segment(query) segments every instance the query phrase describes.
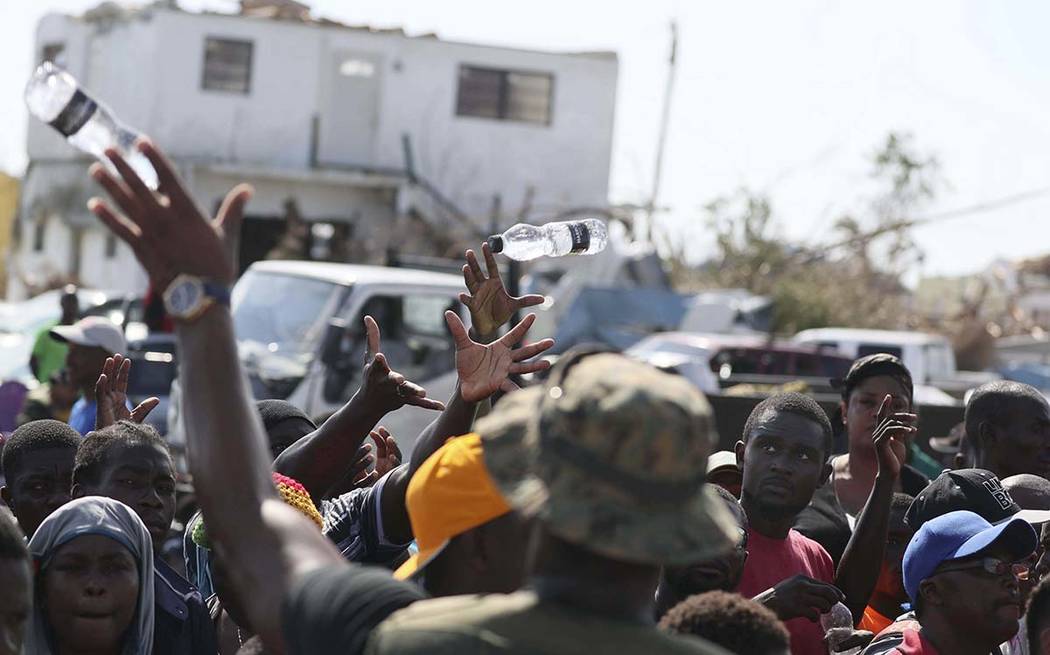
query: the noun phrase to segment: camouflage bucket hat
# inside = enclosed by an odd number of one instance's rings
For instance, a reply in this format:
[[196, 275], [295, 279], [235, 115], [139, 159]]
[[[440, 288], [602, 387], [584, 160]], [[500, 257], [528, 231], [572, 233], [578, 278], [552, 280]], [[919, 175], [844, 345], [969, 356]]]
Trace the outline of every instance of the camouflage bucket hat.
[[716, 439], [711, 408], [702, 395], [684, 379], [619, 355], [584, 353], [562, 357], [545, 386], [521, 390], [505, 398], [488, 417], [478, 422], [477, 431], [483, 438], [486, 467], [508, 502], [521, 512], [537, 516], [552, 534], [612, 559], [649, 564], [685, 565], [717, 556], [731, 548], [738, 533], [735, 522], [714, 492], [704, 490], [707, 456]]

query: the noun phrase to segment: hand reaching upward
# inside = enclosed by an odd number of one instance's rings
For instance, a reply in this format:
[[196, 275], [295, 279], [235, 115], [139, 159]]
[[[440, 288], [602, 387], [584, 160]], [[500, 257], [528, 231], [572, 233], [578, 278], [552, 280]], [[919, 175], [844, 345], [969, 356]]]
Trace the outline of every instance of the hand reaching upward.
[[873, 442], [876, 450], [879, 474], [889, 475], [895, 481], [899, 476], [907, 456], [907, 439], [916, 433], [915, 425], [918, 418], [915, 414], [907, 412], [892, 412], [892, 395], [886, 395], [881, 404], [876, 419], [876, 425], [873, 436]]
[[154, 288], [163, 292], [177, 275], [185, 273], [228, 285], [237, 277], [234, 246], [243, 215], [243, 208], [254, 192], [248, 184], [238, 185], [228, 193], [215, 219], [208, 220], [197, 207], [165, 156], [148, 140], [140, 140], [135, 147], [147, 157], [157, 173], [159, 182], [158, 192], [151, 191], [121, 156], [112, 148], [105, 152], [120, 175], [115, 177], [100, 164], [93, 165], [90, 170], [91, 177], [105, 189], [121, 213], [114, 210], [108, 202], [99, 198], [92, 198], [87, 205], [114, 233], [128, 244], [149, 275]]
[[367, 337], [367, 351], [362, 386], [362, 390], [368, 403], [385, 414], [395, 410], [407, 404], [438, 411], [444, 410], [444, 404], [439, 401], [426, 398], [427, 391], [420, 386], [407, 380], [402, 374], [392, 371], [381, 349], [381, 339], [378, 324], [371, 316], [365, 316], [364, 321]]
[[469, 294], [460, 294], [459, 299], [470, 311], [473, 329], [478, 336], [484, 339], [494, 336], [500, 327], [509, 321], [516, 311], [543, 303], [544, 295], [531, 295], [515, 297], [509, 295], [502, 281], [495, 258], [488, 244], [482, 244], [482, 251], [488, 271], [488, 276], [483, 272], [474, 251], [468, 249], [465, 254], [467, 263], [462, 269], [464, 278]]
[[514, 345], [522, 340], [536, 319], [535, 314], [530, 314], [505, 335], [491, 344], [486, 345], [471, 340], [462, 321], [456, 313], [447, 310], [445, 317], [456, 346], [456, 365], [460, 383], [460, 394], [466, 402], [478, 402], [501, 390], [509, 392], [518, 388], [509, 379], [509, 375], [536, 372], [548, 369], [551, 363], [541, 360], [523, 361], [543, 353], [554, 345], [553, 339], [547, 339], [515, 349]]
[[132, 410], [127, 408], [127, 388], [132, 361], [117, 353], [113, 357], [107, 358], [95, 387], [95, 391], [97, 407], [95, 429], [99, 430], [114, 424], [121, 420], [130, 420], [136, 423], [142, 423], [153, 409], [159, 405], [159, 398], [151, 397], [145, 400]]

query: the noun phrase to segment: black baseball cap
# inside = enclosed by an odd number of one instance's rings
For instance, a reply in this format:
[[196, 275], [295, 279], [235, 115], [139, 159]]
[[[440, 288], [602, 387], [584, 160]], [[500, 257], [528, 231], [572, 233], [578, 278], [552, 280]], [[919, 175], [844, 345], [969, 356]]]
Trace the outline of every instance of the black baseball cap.
[[887, 353], [875, 353], [855, 360], [844, 378], [831, 380], [832, 387], [841, 391], [842, 397], [845, 401], [854, 389], [866, 379], [878, 376], [888, 376], [897, 380], [907, 394], [910, 403], [913, 399], [913, 380], [910, 372], [899, 358]]
[[994, 525], [1013, 518], [1021, 518], [1034, 525], [1050, 521], [1050, 511], [1036, 510], [1022, 510], [1003, 487], [997, 476], [990, 471], [982, 469], [961, 469], [954, 471], [945, 471], [929, 484], [913, 501], [905, 517], [905, 522], [916, 532], [925, 522], [951, 512], [964, 510], [976, 513], [990, 523]]

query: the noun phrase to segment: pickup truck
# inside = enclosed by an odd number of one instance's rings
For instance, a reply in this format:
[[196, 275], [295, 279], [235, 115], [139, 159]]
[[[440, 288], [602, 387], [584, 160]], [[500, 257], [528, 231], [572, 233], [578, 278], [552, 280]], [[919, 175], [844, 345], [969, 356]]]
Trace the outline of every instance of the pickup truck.
[[821, 328], [802, 331], [794, 336], [793, 342], [833, 350], [852, 359], [876, 353], [888, 353], [899, 357], [911, 373], [915, 384], [936, 388], [958, 399], [962, 399], [967, 391], [977, 386], [1000, 378], [998, 374], [972, 371], [957, 371], [954, 352], [948, 339], [940, 335], [918, 332], [877, 330], [846, 328]]
[[[300, 261], [263, 261], [252, 264], [233, 288], [231, 304], [239, 355], [255, 398], [284, 398], [314, 418], [323, 418], [343, 405], [358, 388], [365, 360], [364, 314], [373, 315], [382, 333], [382, 349], [392, 368], [425, 388], [429, 396], [446, 402], [455, 388], [454, 347], [443, 316], [445, 310], [457, 311], [469, 326], [469, 314], [457, 298], [465, 289], [460, 276], [411, 269]], [[409, 453], [418, 434], [438, 413], [413, 407], [406, 407], [386, 417], [382, 423], [396, 436], [404, 453]], [[173, 439], [178, 440], [180, 427], [177, 415], [168, 420]]]

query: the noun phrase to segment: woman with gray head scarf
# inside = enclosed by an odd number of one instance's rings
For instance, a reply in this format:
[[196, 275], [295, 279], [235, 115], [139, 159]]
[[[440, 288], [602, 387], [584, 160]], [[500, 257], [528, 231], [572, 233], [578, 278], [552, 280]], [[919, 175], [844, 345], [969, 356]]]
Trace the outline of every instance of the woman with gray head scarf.
[[75, 500], [59, 508], [41, 524], [30, 541], [29, 548], [36, 567], [34, 617], [26, 649], [26, 655], [63, 655], [77, 650], [112, 655], [151, 655], [154, 629], [154, 570], [151, 537], [141, 520], [132, 509], [113, 499], [91, 496]]

